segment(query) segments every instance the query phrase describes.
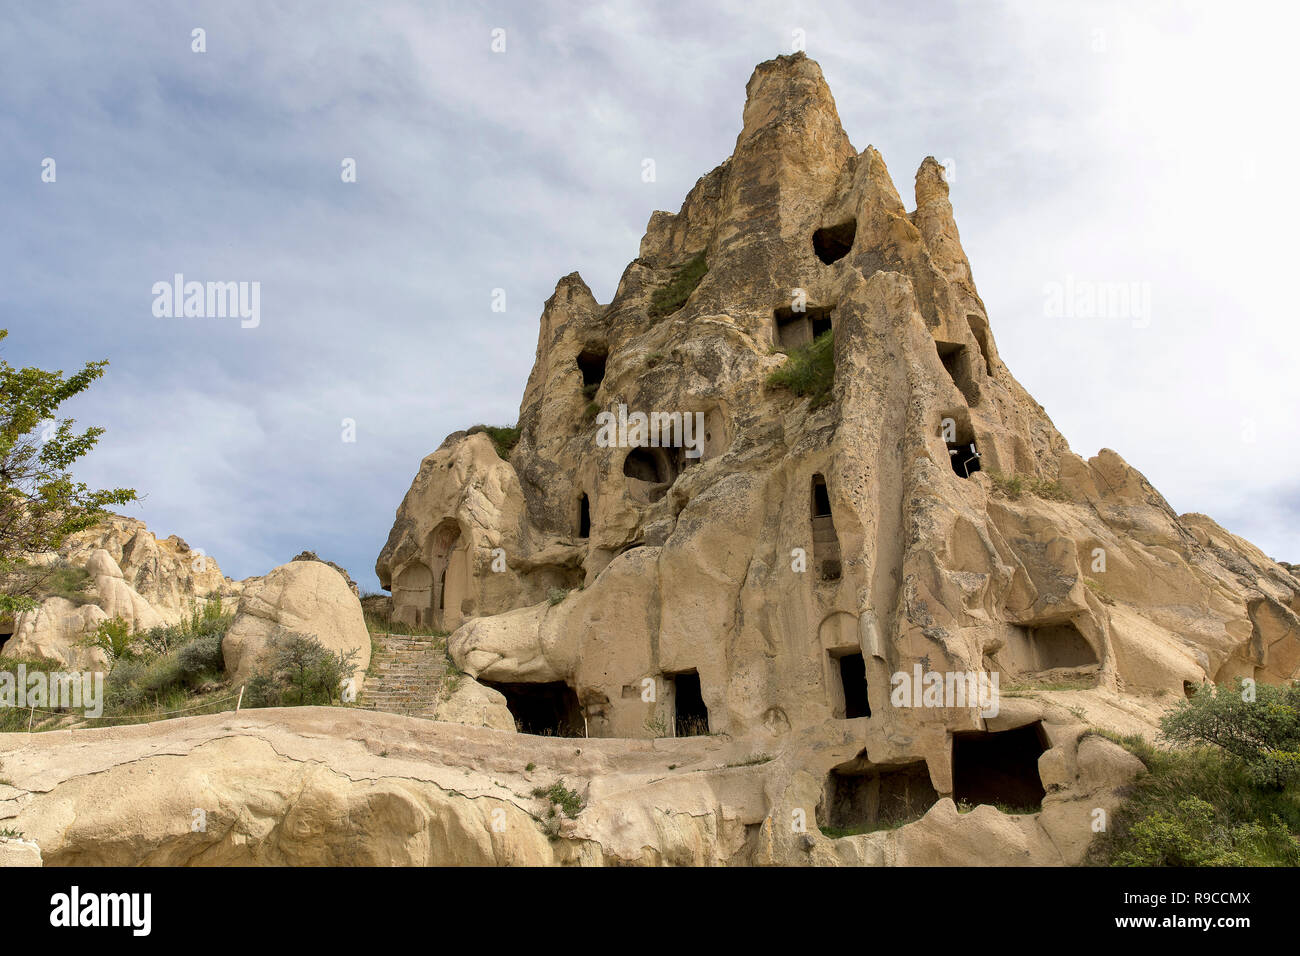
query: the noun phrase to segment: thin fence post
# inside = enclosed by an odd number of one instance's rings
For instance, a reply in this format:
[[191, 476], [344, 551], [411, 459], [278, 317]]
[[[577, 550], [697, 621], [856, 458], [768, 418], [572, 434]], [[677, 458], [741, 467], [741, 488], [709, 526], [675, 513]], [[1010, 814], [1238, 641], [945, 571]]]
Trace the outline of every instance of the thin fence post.
[[242, 699], [244, 692], [244, 686], [246, 685], [241, 685], [235, 713], [238, 713], [242, 704]]
[[34, 717], [34, 713], [35, 709], [33, 705], [29, 713], [28, 733], [31, 733]]

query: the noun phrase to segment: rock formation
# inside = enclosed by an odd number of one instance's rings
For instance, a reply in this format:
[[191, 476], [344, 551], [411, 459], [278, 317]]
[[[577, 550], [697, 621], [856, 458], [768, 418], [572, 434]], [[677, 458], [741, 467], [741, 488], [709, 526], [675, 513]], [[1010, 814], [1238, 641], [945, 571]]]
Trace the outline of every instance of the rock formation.
[[[451, 629], [451, 656], [472, 677], [504, 692], [521, 729], [595, 737], [646, 738], [706, 729], [736, 738], [759, 734], [779, 748], [792, 739], [855, 740], [855, 753], [813, 747], [801, 772], [822, 783], [827, 806], [837, 786], [879, 788], [890, 774], [931, 800], [972, 790], [996, 760], [975, 746], [1022, 748], [1029, 788], [1055, 788], [1077, 745], [1034, 696], [988, 720], [972, 706], [900, 706], [890, 698], [902, 674], [997, 676], [1002, 687], [1076, 686], [1091, 700], [1167, 703], [1204, 681], [1292, 679], [1300, 665], [1300, 580], [1203, 515], [1177, 515], [1148, 481], [1110, 449], [1081, 459], [1002, 362], [955, 225], [943, 168], [928, 157], [915, 174], [915, 210], [907, 211], [877, 150], [851, 147], [817, 64], [798, 53], [761, 64], [753, 74], [734, 155], [696, 183], [677, 214], [656, 212], [610, 303], [599, 304], [576, 272], [561, 279], [542, 312], [536, 358], [520, 407], [518, 443], [503, 461], [487, 434], [456, 432], [422, 462], [375, 568], [399, 619]], [[634, 447], [601, 441], [608, 413], [616, 418], [683, 415], [703, 426], [698, 447]], [[828, 328], [833, 333], [833, 387], [824, 403], [769, 384], [771, 374]], [[701, 255], [708, 271], [675, 311], [661, 303]]]
[[251, 678], [272, 637], [279, 633], [294, 633], [315, 637], [328, 650], [335, 653], [357, 651], [356, 676], [363, 676], [370, 659], [370, 641], [359, 600], [338, 571], [322, 562], [294, 560], [273, 570], [265, 577], [245, 582], [235, 617], [222, 642], [222, 650], [227, 674], [233, 683], [240, 684]]
[[190, 547], [175, 535], [159, 541], [140, 520], [113, 515], [86, 530], [70, 536], [56, 552], [29, 556], [31, 563], [82, 571], [87, 579], [85, 587], [71, 597], [54, 595], [44, 597], [37, 608], [0, 623], [0, 647], [7, 656], [47, 659], [78, 668], [101, 668], [106, 662], [103, 653], [80, 645], [106, 619], [121, 618], [133, 632], [175, 623], [214, 596], [234, 599], [243, 584], [226, 578], [213, 558]]
[[[482, 429], [455, 433], [422, 462], [375, 567], [399, 623], [446, 631], [453, 663], [468, 675], [450, 703], [427, 721], [356, 709], [292, 708], [207, 715], [145, 725], [1, 737], [0, 823], [36, 842], [46, 864], [1030, 864], [1076, 864], [1084, 858], [1098, 813], [1113, 811], [1140, 763], [1096, 731], [1150, 734], [1164, 708], [1203, 682], [1291, 680], [1300, 666], [1300, 578], [1202, 515], [1177, 515], [1145, 478], [1109, 449], [1081, 459], [1002, 363], [953, 218], [943, 169], [931, 158], [921, 164], [909, 213], [876, 150], [851, 147], [817, 65], [798, 53], [755, 68], [733, 156], [697, 182], [676, 214], [657, 211], [610, 304], [599, 304], [577, 273], [562, 278], [545, 306], [513, 448]], [[356, 596], [330, 567], [304, 560], [246, 584], [224, 653], [238, 677], [275, 627], [334, 631], [341, 649], [365, 633]], [[119, 589], [107, 556], [138, 595], [166, 593], [112, 537], [86, 542], [107, 590]], [[208, 814], [205, 831], [191, 827], [195, 807]], [[647, 425], [673, 428], [648, 445]]]

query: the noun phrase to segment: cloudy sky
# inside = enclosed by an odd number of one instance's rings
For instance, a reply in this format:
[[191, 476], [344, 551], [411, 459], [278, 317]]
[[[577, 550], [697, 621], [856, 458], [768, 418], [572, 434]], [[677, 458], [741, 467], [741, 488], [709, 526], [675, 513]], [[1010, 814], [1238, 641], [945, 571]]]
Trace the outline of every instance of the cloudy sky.
[[[131, 513], [213, 555], [234, 578], [263, 573], [307, 547], [346, 566], [364, 587], [377, 587], [372, 566], [419, 461], [450, 432], [478, 422], [513, 424], [535, 348], [537, 318], [558, 277], [578, 269], [602, 303], [609, 300], [653, 209], [676, 210], [693, 183], [732, 152], [752, 66], [790, 48], [797, 29], [825, 73], [854, 146], [880, 148], [910, 209], [913, 173], [927, 154], [949, 165], [958, 224], [1004, 360], [1083, 456], [1111, 446], [1146, 474], [1179, 512], [1203, 511], [1281, 560], [1300, 561], [1300, 440], [1296, 434], [1295, 300], [1285, 291], [1296, 262], [1295, 124], [1295, 6], [1197, 3], [948, 3], [569, 3], [137, 2], [113, 3], [8, 2], [0, 31], [0, 321], [9, 363], [67, 370], [107, 357], [109, 374], [69, 410], [81, 422], [109, 429], [81, 473], [91, 483], [137, 487], [144, 499]], [[249, 329], [233, 318], [155, 318], [151, 288], [178, 272], [190, 279], [261, 282], [261, 325]], [[1125, 283], [1150, 298], [1149, 316], [1055, 314], [1048, 290]], [[642, 182], [642, 159], [655, 159], [657, 181]], [[355, 159], [357, 182], [343, 183], [340, 164]], [[505, 289], [506, 312], [492, 311], [493, 289]], [[194, 29], [205, 30], [206, 53], [192, 51]], [[356, 421], [356, 442], [343, 441], [343, 419]], [[55, 182], [42, 182], [44, 159], [55, 160]]]

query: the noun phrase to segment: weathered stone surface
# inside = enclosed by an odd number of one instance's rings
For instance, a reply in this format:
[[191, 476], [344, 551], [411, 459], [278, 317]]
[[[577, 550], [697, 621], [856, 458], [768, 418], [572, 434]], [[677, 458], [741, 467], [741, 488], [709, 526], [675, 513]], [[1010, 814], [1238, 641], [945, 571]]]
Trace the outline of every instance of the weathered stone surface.
[[270, 640], [278, 631], [314, 636], [331, 652], [357, 651], [356, 676], [363, 675], [370, 661], [370, 640], [359, 601], [336, 570], [320, 562], [296, 561], [276, 568], [263, 578], [250, 580], [244, 589], [233, 621], [222, 642], [222, 650], [227, 674], [234, 684], [243, 684], [253, 675]]
[[[788, 734], [779, 741], [712, 737], [649, 741], [547, 738], [351, 709], [311, 707], [242, 711], [115, 728], [0, 735], [0, 755], [12, 787], [0, 788], [0, 827], [15, 828], [38, 845], [46, 865], [709, 865], [781, 864], [1056, 865], [1078, 863], [1089, 841], [1091, 816], [1098, 788], [1128, 781], [1110, 762], [1081, 759], [1095, 738], [1067, 738], [1058, 745], [1077, 776], [1047, 796], [1041, 814], [1008, 816], [987, 805], [959, 815], [950, 799], [940, 799], [923, 818], [900, 828], [831, 840], [814, 823], [826, 771], [853, 758], [861, 744], [848, 726], [822, 735]], [[559, 781], [585, 804], [575, 817], [548, 821], [548, 801], [532, 794]], [[203, 811], [205, 828], [194, 829], [195, 810]]]
[[[1300, 586], [1287, 570], [1201, 515], [1177, 516], [1146, 480], [1109, 449], [1088, 460], [1078, 457], [1002, 362], [960, 242], [942, 166], [927, 157], [915, 177], [916, 210], [908, 213], [877, 150], [851, 148], [816, 64], [797, 54], [761, 64], [753, 74], [734, 155], [696, 184], [677, 215], [657, 212], [611, 303], [599, 305], [577, 273], [563, 278], [543, 310], [536, 359], [520, 408], [520, 439], [505, 463], [484, 435], [456, 433], [425, 461], [402, 504], [377, 568], [400, 613], [452, 629], [451, 654], [469, 673], [494, 682], [564, 682], [575, 692], [596, 735], [637, 736], [666, 709], [626, 690], [682, 672], [698, 672], [711, 729], [735, 734], [774, 724], [797, 730], [837, 719], [843, 704], [834, 658], [858, 650], [865, 658], [872, 710], [864, 741], [873, 744], [924, 725], [948, 733], [981, 726], [969, 713], [900, 712], [884, 699], [890, 675], [913, 668], [998, 673], [1005, 682], [1064, 681], [1173, 700], [1190, 684], [1242, 676], [1284, 681], [1300, 667]], [[704, 413], [707, 437], [698, 462], [666, 455], [634, 476], [628, 448], [602, 446], [586, 406], [592, 395], [599, 409]], [[834, 327], [835, 377], [832, 401], [818, 409], [765, 381], [785, 359], [770, 352], [797, 318], [778, 313], [800, 296]], [[648, 304], [681, 263], [702, 251], [710, 269], [681, 309], [656, 321]], [[847, 238], [837, 261], [823, 262], [831, 234]], [[816, 486], [823, 486], [830, 516], [810, 514]], [[796, 548], [808, 554], [808, 572], [791, 571]], [[549, 591], [585, 586], [553, 606]]]
[[[536, 356], [520, 405], [518, 442], [503, 461], [487, 433], [455, 432], [421, 463], [375, 566], [397, 622], [445, 630], [452, 660], [471, 677], [431, 715], [480, 727], [349, 710], [304, 709], [200, 717], [143, 727], [0, 737], [6, 768], [20, 792], [0, 799], [0, 813], [38, 841], [47, 863], [478, 863], [896, 865], [1073, 865], [1084, 858], [1097, 810], [1112, 812], [1141, 763], [1090, 729], [1150, 735], [1165, 708], [1204, 681], [1295, 679], [1300, 663], [1300, 578], [1202, 515], [1177, 515], [1142, 475], [1110, 449], [1080, 458], [1003, 363], [959, 237], [942, 166], [922, 161], [909, 213], [878, 150], [851, 146], [817, 65], [798, 53], [755, 68], [733, 156], [698, 181], [676, 214], [655, 211], [610, 303], [599, 304], [577, 272], [562, 278], [542, 310]], [[303, 560], [247, 582], [225, 649], [228, 668], [241, 681], [276, 627], [317, 633], [331, 647], [369, 646], [356, 597], [333, 569]], [[601, 412], [700, 416], [700, 455], [602, 441]], [[833, 330], [834, 381], [824, 404], [767, 383], [790, 349], [826, 326]], [[911, 676], [1000, 681], [992, 709], [970, 697], [894, 699]], [[549, 817], [533, 790], [561, 781], [586, 801], [576, 819]], [[702, 254], [709, 270], [673, 312], [651, 305]], [[517, 719], [590, 739], [515, 734], [501, 701]], [[192, 808], [207, 807], [220, 825], [192, 834]], [[129, 788], [139, 812], [125, 818], [113, 808]], [[127, 571], [109, 536], [98, 544]]]
[[85, 570], [92, 582], [75, 602], [59, 596], [44, 596], [37, 609], [15, 616], [12, 636], [3, 646], [6, 655], [42, 658], [76, 668], [102, 668], [107, 662], [102, 652], [81, 647], [79, 641], [93, 633], [101, 621], [120, 617], [132, 632], [141, 632], [157, 626], [173, 625], [217, 595], [233, 602], [243, 584], [225, 579], [215, 561], [174, 536], [158, 541], [139, 520], [113, 515], [86, 530], [68, 537], [59, 551], [28, 556], [32, 563], [43, 565], [58, 563]]

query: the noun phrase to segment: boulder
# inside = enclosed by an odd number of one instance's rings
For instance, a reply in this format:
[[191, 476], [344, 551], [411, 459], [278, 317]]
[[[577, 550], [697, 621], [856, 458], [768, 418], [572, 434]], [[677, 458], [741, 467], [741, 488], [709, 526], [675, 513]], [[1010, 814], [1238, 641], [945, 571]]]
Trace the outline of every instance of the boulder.
[[370, 661], [370, 640], [359, 600], [336, 570], [320, 562], [294, 561], [276, 568], [263, 578], [250, 580], [243, 590], [234, 619], [223, 640], [222, 648], [226, 671], [233, 683], [243, 684], [252, 676], [272, 636], [281, 631], [315, 636], [330, 652], [358, 651], [356, 676], [363, 675]]

